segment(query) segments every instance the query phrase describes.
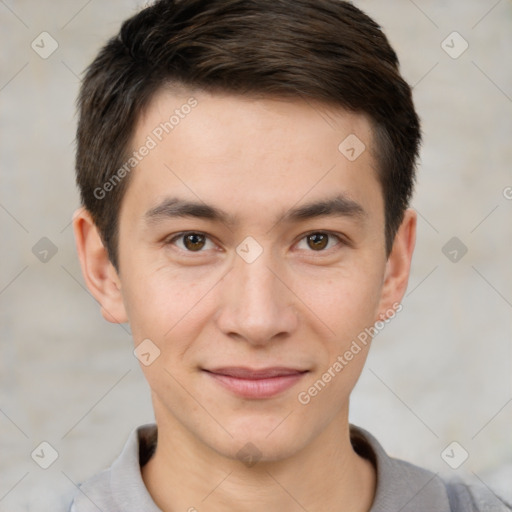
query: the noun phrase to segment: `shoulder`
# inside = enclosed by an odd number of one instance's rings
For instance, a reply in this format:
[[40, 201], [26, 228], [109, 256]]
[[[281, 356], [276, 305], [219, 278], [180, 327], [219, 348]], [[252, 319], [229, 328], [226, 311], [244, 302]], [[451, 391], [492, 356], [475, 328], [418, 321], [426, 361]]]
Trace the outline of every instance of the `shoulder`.
[[102, 471], [79, 486], [72, 503], [69, 512], [96, 512], [99, 510], [106, 512], [117, 510], [113, 501], [110, 488], [110, 477], [111, 469]]
[[447, 480], [440, 478], [438, 474], [405, 461], [391, 457], [386, 453], [378, 441], [367, 431], [351, 424], [350, 429], [351, 441], [355, 451], [361, 456], [370, 460], [376, 469], [377, 477], [377, 486], [373, 505], [370, 512], [382, 512], [392, 510], [399, 510], [403, 512], [473, 512], [512, 512], [512, 507], [504, 502], [489, 489], [483, 485], [476, 485], [458, 480]]
[[132, 431], [121, 453], [109, 468], [99, 473], [79, 486], [69, 510], [69, 512], [116, 512], [158, 512], [159, 510], [153, 501], [144, 484], [141, 474], [141, 463], [150, 458], [155, 446], [157, 433], [156, 425], [144, 425]]
[[471, 484], [456, 480], [445, 482], [447, 493], [451, 508], [450, 510], [456, 512], [474, 511], [477, 512], [508, 512], [512, 511], [512, 506], [504, 501], [489, 489], [483, 485]]

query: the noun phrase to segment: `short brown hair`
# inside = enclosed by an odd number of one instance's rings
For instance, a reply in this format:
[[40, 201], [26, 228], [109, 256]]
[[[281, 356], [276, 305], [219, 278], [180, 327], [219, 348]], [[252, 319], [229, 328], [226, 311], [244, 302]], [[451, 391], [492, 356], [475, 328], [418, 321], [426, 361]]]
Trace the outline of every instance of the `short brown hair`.
[[350, 3], [338, 0], [159, 0], [124, 22], [119, 33], [104, 46], [87, 70], [78, 98], [79, 118], [77, 133], [76, 174], [83, 204], [90, 213], [100, 232], [112, 263], [118, 268], [117, 237], [120, 206], [129, 181], [128, 175], [111, 189], [106, 197], [98, 197], [97, 191], [114, 176], [125, 161], [138, 118], [157, 90], [170, 83], [205, 91], [249, 95], [296, 96], [367, 114], [372, 120], [377, 148], [378, 175], [384, 196], [386, 250], [388, 255], [413, 191], [416, 161], [421, 137], [419, 120], [412, 101], [411, 89], [400, 75], [397, 56], [377, 23]]

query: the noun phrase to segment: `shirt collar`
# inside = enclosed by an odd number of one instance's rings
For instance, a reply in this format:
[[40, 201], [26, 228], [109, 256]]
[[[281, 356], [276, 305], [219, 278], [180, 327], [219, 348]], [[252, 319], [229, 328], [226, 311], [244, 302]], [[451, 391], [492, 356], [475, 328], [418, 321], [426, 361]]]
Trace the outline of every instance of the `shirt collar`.
[[155, 424], [147, 424], [132, 431], [120, 455], [113, 464], [111, 468], [111, 487], [112, 495], [119, 510], [128, 511], [162, 512], [154, 502], [145, 485], [142, 478], [140, 462], [149, 460], [156, 446], [157, 428]]
[[[370, 460], [376, 469], [377, 477], [376, 491], [373, 504], [369, 512], [433, 512], [449, 512], [450, 508], [444, 484], [436, 474], [401, 460], [389, 457], [380, 444], [371, 434], [362, 428], [350, 424], [350, 438], [355, 451], [361, 456]], [[122, 452], [111, 468], [111, 491], [119, 510], [130, 511], [161, 512], [153, 500], [144, 484], [141, 473], [141, 466], [151, 458], [157, 443], [157, 427], [153, 423], [136, 428], [131, 434]]]
[[375, 437], [365, 430], [350, 424], [350, 438], [355, 451], [372, 462], [376, 468], [377, 478], [376, 491], [373, 504], [369, 512], [433, 512], [450, 512], [450, 506], [444, 483], [437, 475], [427, 470], [401, 460], [389, 457]]

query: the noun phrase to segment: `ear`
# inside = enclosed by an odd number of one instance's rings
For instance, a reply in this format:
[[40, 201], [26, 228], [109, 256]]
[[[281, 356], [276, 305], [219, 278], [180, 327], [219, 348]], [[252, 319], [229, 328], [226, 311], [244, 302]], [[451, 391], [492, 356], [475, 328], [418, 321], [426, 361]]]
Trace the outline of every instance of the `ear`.
[[113, 323], [123, 323], [128, 321], [121, 291], [121, 283], [117, 272], [108, 257], [107, 251], [103, 244], [100, 234], [89, 212], [84, 208], [79, 208], [73, 216], [73, 227], [77, 250], [85, 283], [93, 296], [101, 306], [101, 313], [106, 320]]
[[394, 240], [391, 252], [386, 263], [386, 267], [377, 320], [384, 320], [389, 316], [389, 312], [396, 310], [397, 305], [401, 302], [406, 290], [409, 277], [411, 262], [415, 244], [416, 236], [417, 213], [412, 209], [407, 209], [404, 214], [404, 218], [398, 230]]

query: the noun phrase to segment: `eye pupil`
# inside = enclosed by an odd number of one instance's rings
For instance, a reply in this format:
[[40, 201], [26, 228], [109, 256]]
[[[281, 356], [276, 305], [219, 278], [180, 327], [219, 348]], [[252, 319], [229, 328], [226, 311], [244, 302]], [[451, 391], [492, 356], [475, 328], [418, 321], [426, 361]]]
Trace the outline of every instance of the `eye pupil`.
[[315, 233], [308, 236], [308, 243], [310, 247], [311, 248], [315, 250], [320, 250], [325, 248], [327, 244], [328, 240], [328, 235], [326, 234], [319, 233]]
[[184, 244], [189, 250], [194, 251], [200, 250], [204, 246], [205, 242], [205, 236], [197, 233], [193, 233], [184, 236]]

